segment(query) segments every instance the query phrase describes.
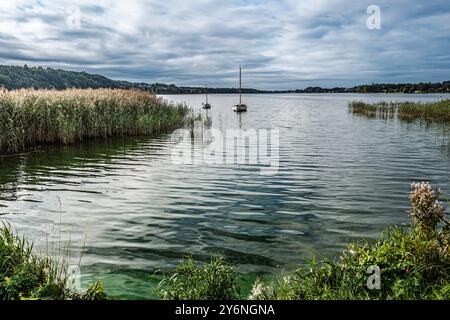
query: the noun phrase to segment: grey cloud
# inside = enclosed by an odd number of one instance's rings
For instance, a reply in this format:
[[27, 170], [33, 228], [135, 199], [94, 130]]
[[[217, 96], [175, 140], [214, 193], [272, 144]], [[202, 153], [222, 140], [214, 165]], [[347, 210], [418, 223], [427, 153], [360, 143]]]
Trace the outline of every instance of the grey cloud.
[[[225, 2], [216, 0], [198, 0], [189, 2], [169, 0], [161, 1], [128, 0], [127, 2], [107, 0], [98, 3], [86, 0], [56, 2], [48, 0], [20, 0], [14, 10], [0, 8], [0, 63], [43, 65], [99, 73], [118, 79], [137, 81], [155, 81], [189, 85], [198, 85], [207, 82], [217, 86], [235, 85], [237, 64], [243, 64], [245, 68], [246, 85], [261, 88], [295, 88], [310, 85], [349, 85], [368, 82], [415, 81], [447, 81], [450, 68], [450, 29], [448, 22], [450, 11], [447, 1], [437, 0], [427, 1], [377, 0], [382, 10], [382, 30], [370, 30], [366, 28], [366, 8], [374, 1], [272, 0], [234, 0]], [[67, 8], [75, 3], [81, 7], [81, 30], [71, 30], [66, 27]], [[14, 31], [8, 28], [15, 25]]]

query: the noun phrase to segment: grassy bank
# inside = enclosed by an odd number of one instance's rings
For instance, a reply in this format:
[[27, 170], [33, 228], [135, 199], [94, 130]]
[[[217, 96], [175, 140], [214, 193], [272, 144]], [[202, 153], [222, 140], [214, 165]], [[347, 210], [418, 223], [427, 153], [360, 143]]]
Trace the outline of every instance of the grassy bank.
[[353, 114], [379, 118], [399, 118], [405, 120], [414, 120], [418, 119], [433, 122], [450, 122], [450, 100], [443, 100], [429, 103], [409, 102], [381, 102], [372, 104], [359, 101], [356, 101], [349, 103], [349, 111]]
[[167, 131], [181, 125], [185, 119], [189, 109], [182, 106], [168, 104], [161, 99], [147, 92], [140, 91], [112, 89], [82, 90], [73, 89], [64, 91], [26, 90], [10, 91], [0, 90], [0, 154], [18, 152], [40, 144], [51, 143], [68, 144], [89, 139], [128, 135], [151, 134]]
[[101, 283], [95, 283], [89, 287], [87, 291], [83, 292], [77, 292], [68, 286], [67, 267], [51, 258], [35, 254], [32, 249], [32, 245], [28, 241], [14, 233], [9, 225], [4, 224], [0, 226], [0, 300], [28, 300], [43, 299], [66, 300], [92, 300], [105, 299], [106, 297]]
[[[267, 283], [257, 280], [248, 299], [260, 300], [273, 299], [289, 300], [348, 299], [352, 300], [375, 299], [450, 299], [450, 228], [445, 216], [445, 209], [438, 200], [440, 191], [426, 183], [414, 184], [410, 195], [412, 224], [408, 230], [396, 227], [389, 227], [375, 243], [364, 242], [352, 243], [336, 260], [311, 260], [309, 265], [301, 266], [283, 276], [279, 276], [277, 282]], [[162, 282], [160, 290], [161, 298], [170, 299], [223, 299], [238, 298], [238, 292], [235, 268], [223, 260], [214, 260], [208, 265], [197, 265], [188, 257], [167, 279]]]

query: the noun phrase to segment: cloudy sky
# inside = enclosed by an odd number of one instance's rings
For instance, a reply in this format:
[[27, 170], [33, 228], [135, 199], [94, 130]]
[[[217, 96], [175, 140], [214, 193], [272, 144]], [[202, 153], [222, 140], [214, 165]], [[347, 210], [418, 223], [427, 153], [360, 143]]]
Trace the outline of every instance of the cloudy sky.
[[[174, 83], [180, 85], [201, 85], [207, 82], [212, 86], [236, 86], [237, 66], [243, 64], [245, 86], [263, 89], [302, 88], [312, 85], [324, 86], [349, 85], [377, 82], [409, 82], [450, 80], [450, 4], [448, 0], [251, 0], [129, 0], [123, 1], [103, 0], [0, 0], [0, 64], [38, 65], [98, 73], [116, 79], [135, 81]], [[380, 7], [380, 29], [375, 28], [378, 16], [366, 10], [371, 4]]]

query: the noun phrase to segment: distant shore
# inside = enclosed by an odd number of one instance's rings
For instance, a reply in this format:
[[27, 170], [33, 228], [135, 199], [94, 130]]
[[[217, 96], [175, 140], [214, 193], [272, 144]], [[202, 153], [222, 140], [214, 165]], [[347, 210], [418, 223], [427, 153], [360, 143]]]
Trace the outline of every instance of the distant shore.
[[[133, 82], [118, 80], [113, 80], [101, 75], [84, 72], [77, 72], [44, 67], [10, 66], [0, 65], [0, 86], [7, 90], [22, 89], [52, 89], [56, 90], [75, 89], [136, 89], [151, 92], [158, 95], [193, 94], [203, 94], [207, 92], [204, 86], [178, 86], [174, 84], [153, 83], [141, 82]], [[261, 90], [250, 88], [242, 88], [242, 93], [247, 94], [268, 94], [311, 93], [414, 93], [418, 94], [437, 93], [450, 93], [450, 81], [430, 83], [419, 82], [417, 83], [376, 83], [359, 85], [347, 88], [343, 87], [324, 88], [317, 86], [309, 86], [303, 89], [267, 90]], [[240, 90], [236, 87], [211, 87], [207, 89], [209, 94], [237, 94]]]

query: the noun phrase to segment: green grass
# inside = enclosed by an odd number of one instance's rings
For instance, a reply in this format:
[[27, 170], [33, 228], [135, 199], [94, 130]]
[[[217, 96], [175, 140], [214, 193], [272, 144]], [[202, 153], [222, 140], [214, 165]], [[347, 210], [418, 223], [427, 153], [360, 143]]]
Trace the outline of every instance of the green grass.
[[189, 111], [185, 106], [169, 104], [149, 93], [135, 90], [103, 89], [92, 90], [88, 89], [84, 90], [71, 89], [63, 91], [29, 90], [8, 91], [0, 90], [0, 153], [13, 153], [22, 151], [40, 144], [52, 143], [67, 144], [94, 138], [103, 138], [115, 136], [153, 134], [167, 131], [179, 126], [184, 122]]
[[49, 257], [40, 256], [33, 253], [33, 247], [28, 241], [15, 234], [9, 225], [3, 224], [0, 228], [0, 300], [32, 300], [43, 299], [66, 300], [93, 300], [106, 298], [102, 284], [97, 282], [90, 286], [86, 292], [82, 293], [75, 291], [67, 286], [67, 278], [62, 275], [66, 273], [63, 266], [53, 259]]
[[395, 118], [397, 117], [403, 120], [414, 120], [418, 119], [430, 122], [450, 122], [450, 99], [430, 103], [408, 102], [381, 102], [372, 104], [359, 101], [354, 101], [349, 104], [349, 111], [353, 114], [379, 118]]
[[166, 278], [159, 284], [160, 290], [160, 298], [167, 300], [229, 300], [236, 299], [239, 295], [239, 290], [237, 284], [237, 275], [236, 270], [221, 257], [213, 258], [210, 264], [196, 264], [190, 256], [181, 261], [172, 275]]

